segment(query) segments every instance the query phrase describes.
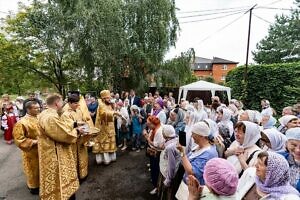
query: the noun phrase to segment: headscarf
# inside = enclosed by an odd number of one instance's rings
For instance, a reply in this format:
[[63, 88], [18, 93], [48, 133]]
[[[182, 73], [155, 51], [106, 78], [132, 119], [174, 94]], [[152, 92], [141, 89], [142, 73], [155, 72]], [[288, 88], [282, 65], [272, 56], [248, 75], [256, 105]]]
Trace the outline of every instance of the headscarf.
[[197, 107], [197, 111], [201, 118], [201, 120], [207, 119], [208, 117], [208, 116], [204, 108], [204, 106], [203, 99], [202, 101], [201, 99], [197, 101], [198, 105]]
[[289, 172], [289, 165], [285, 158], [281, 155], [274, 152], [267, 152], [268, 154], [266, 170], [266, 179], [262, 182], [256, 175], [256, 185], [260, 191], [269, 194], [272, 199], [279, 199], [282, 195], [289, 194], [294, 194], [299, 195], [298, 191], [289, 184], [290, 175]]
[[174, 109], [170, 112], [174, 112], [176, 115], [175, 123], [174, 121], [172, 124], [175, 128], [179, 123], [180, 123], [184, 121], [185, 114], [184, 113], [182, 109], [180, 108], [176, 108]]
[[269, 119], [263, 126], [264, 129], [268, 129], [275, 128], [276, 120], [273, 116], [270, 116]]
[[240, 145], [245, 148], [246, 148], [254, 146], [257, 141], [261, 138], [259, 126], [256, 124], [252, 122], [246, 121], [242, 121], [242, 122], [246, 127], [244, 140], [243, 144]]
[[226, 108], [222, 107], [222, 108], [220, 107], [216, 110], [218, 110], [218, 112], [222, 110], [223, 114], [221, 121], [218, 123], [218, 127], [219, 126], [223, 125], [228, 127], [230, 132], [230, 135], [231, 137], [234, 131], [233, 128], [233, 124], [231, 120], [231, 117], [232, 115], [230, 110]]
[[195, 106], [193, 106], [189, 104], [190, 105], [187, 105], [185, 109], [186, 109], [186, 112], [191, 113], [196, 111], [197, 110], [193, 107]]
[[286, 136], [289, 141], [291, 139], [296, 140], [300, 140], [300, 127], [294, 127], [296, 128], [291, 128], [286, 131]]
[[285, 144], [287, 140], [286, 136], [280, 132], [276, 129], [274, 128], [270, 128], [272, 129], [266, 129], [262, 131], [268, 138], [270, 141], [271, 145], [271, 149], [274, 151], [278, 151], [285, 150]]
[[192, 112], [190, 113], [189, 114], [189, 119], [186, 126], [191, 126], [196, 123], [202, 120], [201, 119], [200, 117], [202, 117], [196, 112]]
[[286, 127], [286, 126], [290, 121], [294, 119], [298, 119], [297, 116], [291, 115], [284, 115], [286, 116], [282, 116], [279, 120], [279, 121], [282, 126]]
[[162, 99], [158, 98], [156, 101], [156, 103], [160, 105], [160, 109], [158, 109], [154, 110], [153, 115], [156, 116], [160, 113], [161, 110], [162, 112], [163, 106], [164, 104]]
[[205, 119], [204, 121], [208, 123], [210, 128], [210, 136], [214, 137], [215, 138], [218, 134], [218, 126], [216, 122], [210, 119]]
[[234, 105], [236, 104], [231, 103], [233, 104], [229, 104], [228, 107], [229, 110], [232, 111], [232, 115], [235, 116], [237, 116], [239, 113], [238, 108]]
[[245, 110], [244, 113], [245, 111], [248, 115], [250, 123], [251, 122], [259, 124], [260, 123], [262, 118], [260, 113], [258, 111], [254, 110]]

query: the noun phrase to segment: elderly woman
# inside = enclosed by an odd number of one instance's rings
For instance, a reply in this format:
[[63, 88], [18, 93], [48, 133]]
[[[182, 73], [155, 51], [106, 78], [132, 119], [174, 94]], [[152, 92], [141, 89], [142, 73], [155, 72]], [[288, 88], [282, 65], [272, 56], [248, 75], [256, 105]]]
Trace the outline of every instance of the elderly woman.
[[203, 120], [208, 118], [208, 115], [206, 111], [205, 112], [205, 108], [204, 105], [203, 100], [195, 98], [194, 102], [193, 104], [196, 110], [200, 117], [200, 120], [203, 121]]
[[279, 131], [284, 134], [285, 134], [285, 133], [288, 129], [297, 127], [298, 125], [298, 118], [296, 116], [292, 115], [286, 115], [282, 117], [279, 120], [279, 121], [281, 125], [279, 128]]
[[277, 120], [272, 116], [270, 116], [266, 115], [262, 117], [261, 124], [264, 130], [265, 129], [273, 129], [277, 127], [275, 127]]
[[262, 117], [261, 115], [258, 111], [254, 110], [246, 110], [242, 112], [239, 116], [239, 121], [248, 121], [258, 124], [262, 123], [261, 122]]
[[233, 124], [231, 120], [231, 111], [228, 109], [223, 107], [219, 107], [217, 110], [217, 120], [219, 121], [218, 126], [219, 127], [223, 125], [223, 126], [227, 126], [229, 129], [230, 138], [232, 136], [234, 131], [233, 130]]
[[264, 99], [261, 101], [262, 112], [261, 110], [261, 115], [264, 116], [264, 115], [273, 116], [274, 112], [274, 111], [270, 106], [270, 102], [268, 100]]
[[290, 175], [291, 179], [290, 182], [293, 187], [294, 187], [300, 192], [300, 145], [300, 127], [296, 127], [298, 128], [292, 128], [288, 130], [287, 129], [286, 136], [288, 140], [287, 145], [287, 151], [283, 153], [281, 153], [287, 160], [289, 164]]
[[178, 170], [181, 159], [180, 154], [176, 147], [178, 140], [174, 127], [170, 125], [163, 125], [162, 129], [162, 133], [165, 140], [165, 145], [164, 143], [165, 148], [160, 155], [160, 177], [158, 190], [159, 192], [159, 199], [166, 199], [171, 200], [175, 199], [175, 195], [176, 191], [174, 187], [174, 180], [177, 170]]
[[184, 120], [185, 116], [184, 111], [180, 108], [176, 108], [174, 109], [170, 112], [169, 121], [168, 119], [168, 124], [172, 125], [175, 129], [176, 134], [178, 135], [179, 133], [179, 131], [184, 131], [185, 129], [185, 122]]
[[241, 121], [243, 122], [238, 122], [235, 127], [235, 135], [236, 141], [233, 142], [224, 154], [228, 161], [230, 161], [235, 167], [240, 176], [242, 175], [244, 170], [251, 166], [255, 165], [257, 155], [261, 149], [256, 145], [256, 142], [261, 138], [259, 126], [256, 124], [251, 122], [245, 121]]
[[154, 189], [149, 193], [153, 195], [157, 193], [157, 189], [159, 172], [159, 162], [160, 154], [163, 149], [163, 148], [165, 141], [162, 132], [161, 122], [160, 122], [159, 118], [158, 118], [154, 116], [149, 116], [147, 120], [147, 125], [150, 131], [148, 134], [146, 130], [143, 131], [143, 134], [148, 143], [147, 153], [149, 156], [150, 160], [151, 178]]
[[160, 120], [161, 124], [166, 124], [167, 120], [166, 114], [163, 108], [164, 108], [164, 103], [162, 99], [158, 98], [154, 104], [153, 109], [152, 115], [156, 116]]
[[276, 153], [272, 152], [260, 152], [258, 156], [257, 162], [255, 166], [256, 168], [256, 176], [255, 181], [257, 194], [264, 199], [300, 199], [298, 191], [289, 184], [290, 179], [289, 166], [287, 161], [280, 155]]
[[183, 168], [184, 166], [185, 173], [180, 187], [179, 188], [178, 195], [183, 192], [184, 193], [185, 188], [187, 188], [186, 184], [187, 182], [187, 178], [190, 174], [191, 175], [195, 176], [202, 186], [203, 184], [204, 186], [205, 182], [203, 176], [204, 167], [207, 161], [211, 160], [210, 159], [218, 157], [218, 154], [216, 150], [216, 147], [210, 143], [208, 136], [209, 136], [210, 132], [209, 126], [204, 122], [198, 122], [192, 126], [192, 136], [196, 144], [197, 144], [192, 151], [187, 156], [185, 153], [185, 148], [180, 145], [178, 145], [177, 149], [181, 152], [182, 162], [181, 161]]
[[284, 135], [276, 129], [272, 128], [270, 129], [265, 129], [261, 131], [261, 134], [260, 145], [263, 150], [270, 150], [276, 152], [281, 152], [285, 151], [285, 145], [287, 141], [287, 139], [285, 135]]
[[195, 110], [195, 112], [191, 112], [187, 111], [185, 117], [185, 121], [186, 125], [185, 126], [186, 138], [186, 153], [189, 153], [191, 151], [195, 144], [193, 140], [192, 135], [191, 129], [194, 124], [200, 121], [201, 117]]
[[238, 182], [238, 175], [235, 170], [231, 163], [224, 159], [220, 158], [213, 158], [207, 162], [204, 168], [204, 174], [203, 174], [205, 181], [205, 187], [201, 186], [195, 177], [191, 175], [189, 176], [188, 185], [189, 192], [188, 197], [189, 200], [221, 200], [219, 199], [226, 200], [235, 200], [237, 199], [235, 194], [237, 190]]

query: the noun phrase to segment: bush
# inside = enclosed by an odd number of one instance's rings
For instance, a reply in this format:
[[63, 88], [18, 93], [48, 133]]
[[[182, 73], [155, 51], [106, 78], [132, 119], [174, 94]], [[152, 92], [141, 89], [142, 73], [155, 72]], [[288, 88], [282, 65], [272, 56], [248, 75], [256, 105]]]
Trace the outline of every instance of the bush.
[[245, 66], [239, 67], [229, 72], [226, 78], [226, 85], [232, 88], [232, 97], [236, 99], [242, 100], [246, 108], [260, 110], [260, 101], [263, 99], [267, 99], [270, 101], [271, 105], [277, 112], [282, 110], [286, 106], [292, 105], [300, 101], [300, 61], [295, 63], [282, 63], [267, 65], [254, 65], [248, 67], [247, 80], [246, 84], [243, 80], [244, 74]]

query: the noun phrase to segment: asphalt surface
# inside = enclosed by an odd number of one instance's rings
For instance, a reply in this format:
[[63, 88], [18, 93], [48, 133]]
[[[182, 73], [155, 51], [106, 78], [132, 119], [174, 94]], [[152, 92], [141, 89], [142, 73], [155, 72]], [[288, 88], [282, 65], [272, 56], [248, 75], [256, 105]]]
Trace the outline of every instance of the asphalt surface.
[[[157, 199], [150, 195], [149, 191], [153, 189], [150, 180], [150, 175], [147, 167], [148, 159], [145, 155], [145, 151], [138, 152], [128, 151], [123, 152], [117, 151], [117, 161], [107, 166], [101, 165], [97, 165], [95, 161], [95, 155], [89, 152], [89, 174], [85, 182], [82, 183], [76, 194], [76, 199], [79, 200], [128, 200], [126, 199], [146, 200]], [[23, 173], [21, 155], [21, 151], [14, 145], [6, 145], [0, 132], [0, 200], [35, 200], [39, 199], [38, 196], [31, 195], [27, 189], [25, 177]]]

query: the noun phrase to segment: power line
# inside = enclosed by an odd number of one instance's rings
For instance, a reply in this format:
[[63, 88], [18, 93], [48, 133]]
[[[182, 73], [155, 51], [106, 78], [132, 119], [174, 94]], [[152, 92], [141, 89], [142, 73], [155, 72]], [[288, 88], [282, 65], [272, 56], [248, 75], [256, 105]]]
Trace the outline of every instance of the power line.
[[0, 13], [6, 14], [10, 14], [10, 13], [2, 11], [0, 11]]
[[214, 35], [226, 28], [231, 25], [235, 22], [242, 18], [246, 13], [243, 13], [243, 14], [231, 21], [230, 22], [219, 29], [218, 29], [214, 32], [203, 39], [198, 43], [195, 45], [198, 45], [202, 43]]
[[241, 12], [237, 12], [229, 14], [216, 17], [203, 19], [195, 20], [191, 21], [179, 22], [181, 24], [192, 23], [204, 21], [208, 21], [222, 18], [234, 15], [245, 12], [243, 11], [239, 11]]
[[276, 0], [276, 1], [269, 3], [263, 6], [265, 6], [272, 5], [277, 3], [283, 0]]
[[245, 11], [248, 9], [241, 9], [237, 10], [234, 10], [221, 12], [217, 12], [202, 14], [193, 15], [185, 16], [180, 16], [178, 17], [179, 19], [188, 18], [203, 16], [215, 15], [225, 13], [232, 13], [240, 11]]
[[259, 19], [269, 24], [271, 24], [273, 23], [269, 21], [264, 19], [264, 18], [261, 17], [253, 13], [254, 16]]
[[293, 11], [298, 9], [288, 8], [282, 8], [268, 7], [261, 6], [256, 8], [257, 9], [267, 9], [276, 10], [280, 10]]
[[240, 7], [236, 7], [226, 8], [214, 9], [202, 10], [186, 11], [180, 11], [176, 13], [178, 14], [193, 13], [205, 12], [212, 11], [218, 11], [222, 10], [222, 11], [226, 10], [230, 10], [234, 9], [232, 10], [237, 9], [235, 10], [240, 9], [249, 9], [250, 6], [244, 6]]

